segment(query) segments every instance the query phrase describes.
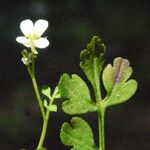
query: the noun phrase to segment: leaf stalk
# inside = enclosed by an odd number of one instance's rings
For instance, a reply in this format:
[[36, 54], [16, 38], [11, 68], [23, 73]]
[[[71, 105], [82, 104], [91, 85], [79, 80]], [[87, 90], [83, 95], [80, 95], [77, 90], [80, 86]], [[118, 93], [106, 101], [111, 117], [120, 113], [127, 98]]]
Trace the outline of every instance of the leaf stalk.
[[[105, 150], [105, 109], [101, 109], [98, 113], [98, 120], [99, 134], [99, 150]], [[102, 106], [101, 108], [103, 108]]]

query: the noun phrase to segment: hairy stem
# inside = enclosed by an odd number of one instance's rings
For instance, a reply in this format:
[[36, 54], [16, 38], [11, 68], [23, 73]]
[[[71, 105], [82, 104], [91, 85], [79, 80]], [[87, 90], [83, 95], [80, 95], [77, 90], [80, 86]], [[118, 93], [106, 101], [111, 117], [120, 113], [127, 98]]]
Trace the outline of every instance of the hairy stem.
[[99, 70], [97, 68], [97, 64], [98, 66], [96, 59], [94, 61], [94, 74], [95, 82], [95, 86], [94, 88], [96, 101], [99, 106], [98, 116], [98, 120], [99, 136], [99, 150], [105, 150], [105, 134], [104, 125], [104, 121], [105, 107], [104, 108], [101, 94], [100, 81]]
[[103, 110], [99, 112], [98, 115], [98, 119], [99, 133], [99, 150], [105, 150], [105, 129], [104, 124], [105, 126], [105, 120], [104, 122], [105, 118], [104, 120], [105, 116], [105, 110]]

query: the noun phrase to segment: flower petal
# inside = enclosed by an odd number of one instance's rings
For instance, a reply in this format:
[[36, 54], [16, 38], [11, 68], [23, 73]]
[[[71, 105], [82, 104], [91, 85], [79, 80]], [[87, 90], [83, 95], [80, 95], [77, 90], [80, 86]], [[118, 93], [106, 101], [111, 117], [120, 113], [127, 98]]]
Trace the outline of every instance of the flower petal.
[[33, 22], [30, 20], [29, 19], [22, 21], [20, 24], [20, 28], [24, 35], [27, 36], [33, 32]]
[[28, 43], [29, 41], [26, 37], [22, 36], [18, 36], [16, 39], [17, 42], [20, 43]]
[[27, 47], [31, 47], [29, 43], [30, 41], [30, 40], [23, 36], [18, 36], [16, 39], [17, 42], [22, 44]]
[[34, 25], [34, 32], [38, 34], [38, 36], [41, 36], [45, 31], [48, 27], [48, 21], [41, 19], [37, 21], [36, 21]]
[[40, 39], [36, 40], [33, 41], [35, 45], [35, 47], [43, 49], [41, 48], [47, 48], [45, 47], [49, 46], [49, 41], [45, 38], [38, 38]]

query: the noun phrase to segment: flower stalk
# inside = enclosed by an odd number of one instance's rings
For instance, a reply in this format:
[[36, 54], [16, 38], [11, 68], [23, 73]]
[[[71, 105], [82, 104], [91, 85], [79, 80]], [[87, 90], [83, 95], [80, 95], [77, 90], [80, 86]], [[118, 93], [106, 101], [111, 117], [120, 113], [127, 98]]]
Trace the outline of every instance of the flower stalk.
[[[39, 90], [35, 76], [35, 59], [33, 55], [32, 57], [32, 63], [31, 65], [27, 65], [27, 69], [31, 78], [33, 85], [36, 95], [38, 102], [41, 112], [43, 120], [43, 125], [41, 134], [39, 142], [37, 148], [37, 150], [43, 147], [44, 142], [46, 135], [48, 124], [49, 119], [50, 115], [50, 109], [46, 109], [46, 113], [43, 105], [43, 102], [40, 95]], [[49, 105], [52, 105], [54, 100], [54, 96], [53, 95], [49, 102]]]
[[40, 107], [41, 113], [44, 120], [45, 117], [45, 112], [42, 100], [41, 99], [41, 98], [38, 87], [37, 82], [35, 76], [35, 70], [34, 65], [35, 61], [34, 63], [34, 58], [32, 58], [32, 70], [28, 64], [27, 69], [28, 71], [33, 84], [34, 89], [37, 97], [38, 103]]

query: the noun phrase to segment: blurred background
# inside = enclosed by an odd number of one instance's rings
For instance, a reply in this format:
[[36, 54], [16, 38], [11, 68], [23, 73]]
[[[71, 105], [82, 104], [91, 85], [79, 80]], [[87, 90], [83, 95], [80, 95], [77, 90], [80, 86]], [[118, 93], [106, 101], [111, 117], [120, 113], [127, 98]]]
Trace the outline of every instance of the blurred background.
[[[43, 50], [39, 50], [39, 53], [36, 65], [37, 79], [40, 87], [46, 84], [54, 88], [57, 84], [62, 73], [66, 72], [70, 74], [74, 73], [79, 74], [84, 80], [88, 81], [79, 67], [79, 57], [80, 51], [84, 49], [94, 34], [100, 36], [107, 47], [106, 59], [105, 63], [112, 63], [114, 58], [120, 56], [129, 59], [134, 70], [132, 77], [136, 79], [139, 85], [137, 93], [130, 100], [123, 104], [108, 108], [106, 112], [106, 150], [150, 150], [150, 100], [150, 66], [149, 68], [150, 60], [150, 13], [148, 1], [144, 0], [93, 0], [91, 1], [83, 0], [13, 0], [0, 0], [0, 150], [17, 150], [23, 148], [30, 150], [35, 149], [39, 139], [42, 125], [41, 116], [32, 85], [28, 74], [25, 67], [21, 61], [21, 52], [24, 47], [16, 42], [15, 38], [22, 34], [19, 27], [21, 20], [30, 19], [34, 21], [41, 18], [49, 21], [49, 27], [45, 34], [51, 43], [49, 47]], [[62, 145], [59, 135], [61, 125], [65, 120], [70, 121], [71, 116], [66, 115], [61, 109], [62, 101], [58, 100], [58, 113], [52, 113], [45, 143], [45, 147], [51, 150], [67, 150], [71, 149]], [[96, 143], [98, 144], [98, 139], [97, 118], [96, 114], [91, 113], [82, 116], [91, 126], [93, 130]]]

